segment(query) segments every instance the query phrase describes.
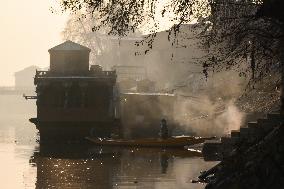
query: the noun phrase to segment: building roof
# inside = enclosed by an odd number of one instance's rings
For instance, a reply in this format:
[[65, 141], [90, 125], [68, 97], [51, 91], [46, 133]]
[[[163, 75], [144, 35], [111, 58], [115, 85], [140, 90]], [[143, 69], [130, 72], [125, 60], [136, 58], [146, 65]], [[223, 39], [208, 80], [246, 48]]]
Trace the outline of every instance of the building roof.
[[90, 53], [91, 49], [90, 48], [83, 46], [77, 43], [73, 42], [69, 40], [68, 40], [63, 43], [56, 46], [48, 50], [48, 52], [55, 51], [89, 51]]

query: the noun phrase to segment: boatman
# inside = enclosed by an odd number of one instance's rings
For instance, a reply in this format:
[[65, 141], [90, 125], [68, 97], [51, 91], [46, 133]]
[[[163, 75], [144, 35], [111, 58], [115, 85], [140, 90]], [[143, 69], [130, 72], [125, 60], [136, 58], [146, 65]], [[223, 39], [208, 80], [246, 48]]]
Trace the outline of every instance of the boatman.
[[169, 136], [168, 128], [167, 123], [168, 122], [164, 119], [161, 120], [160, 131], [160, 137], [163, 139], [167, 139]]

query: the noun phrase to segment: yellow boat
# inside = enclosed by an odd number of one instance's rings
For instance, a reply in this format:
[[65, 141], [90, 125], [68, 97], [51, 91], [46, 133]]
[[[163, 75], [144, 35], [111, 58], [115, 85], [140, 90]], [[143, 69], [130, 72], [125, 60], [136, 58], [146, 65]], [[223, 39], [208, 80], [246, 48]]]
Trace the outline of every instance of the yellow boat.
[[178, 136], [176, 137], [171, 137], [166, 139], [154, 138], [134, 139], [106, 139], [87, 137], [86, 139], [98, 145], [117, 146], [125, 146], [134, 147], [132, 146], [139, 147], [181, 147], [188, 146], [205, 142], [205, 140], [210, 140], [215, 138], [213, 137], [198, 137], [182, 136]]

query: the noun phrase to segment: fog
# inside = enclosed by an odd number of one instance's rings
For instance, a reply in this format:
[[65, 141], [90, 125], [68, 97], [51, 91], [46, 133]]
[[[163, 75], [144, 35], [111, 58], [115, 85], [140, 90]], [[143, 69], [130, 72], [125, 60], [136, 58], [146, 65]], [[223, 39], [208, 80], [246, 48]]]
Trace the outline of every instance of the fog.
[[41, 1], [35, 0], [24, 1], [12, 0], [8, 1], [1, 1], [0, 12], [0, 18], [1, 32], [0, 39], [1, 43], [0, 48], [0, 64], [1, 68], [0, 73], [0, 86], [13, 86], [14, 82], [14, 72], [18, 71], [32, 65], [35, 65], [41, 67], [46, 67], [49, 63], [49, 55], [47, 51], [48, 49], [62, 41], [60, 33], [64, 26], [66, 21], [66, 14], [54, 14], [50, 11], [50, 7], [56, 5], [56, 2]]
[[200, 81], [195, 86], [200, 88], [198, 89], [192, 90], [193, 92], [187, 90], [188, 94], [179, 93], [177, 103], [175, 109], [175, 117], [182, 127], [199, 135], [215, 135], [219, 136], [228, 134], [232, 130], [239, 129], [245, 117], [244, 113], [239, 110], [235, 103], [237, 99], [241, 96], [244, 89], [246, 81], [244, 78], [240, 78], [236, 72], [233, 71], [229, 72], [223, 72], [217, 73], [206, 80]]
[[[156, 92], [169, 93], [173, 93], [177, 96], [172, 117], [181, 128], [197, 135], [215, 135], [220, 136], [229, 134], [231, 130], [239, 129], [245, 118], [245, 114], [235, 105], [237, 100], [242, 94], [247, 83], [247, 78], [240, 77], [237, 71], [231, 70], [227, 70], [216, 72], [209, 72], [209, 78], [204, 76], [202, 64], [197, 61], [202, 58], [206, 52], [199, 47], [199, 42], [195, 36], [194, 25], [184, 25], [177, 37], [168, 39], [168, 33], [164, 31], [158, 33], [152, 44], [153, 48], [146, 53], [143, 51], [148, 48], [144, 45], [135, 47], [134, 43], [137, 42], [137, 38], [133, 39], [130, 37], [126, 39], [121, 39], [120, 43], [117, 42], [117, 49], [103, 52], [100, 58], [101, 65], [122, 65], [132, 65], [146, 68], [146, 73], [145, 78], [155, 82]], [[163, 110], [168, 109], [169, 104], [162, 103], [160, 109]], [[193, 36], [185, 40], [184, 34]], [[159, 115], [151, 110], [146, 112], [153, 112], [153, 116]], [[110, 57], [117, 60], [116, 62], [110, 61]], [[177, 43], [176, 40], [183, 41]], [[138, 55], [133, 55], [138, 51]], [[117, 59], [112, 57], [117, 55]], [[181, 49], [180, 46], [186, 46]], [[148, 106], [151, 107], [151, 101]], [[118, 55], [116, 50], [119, 50]]]
[[[196, 37], [198, 32], [194, 24], [186, 24], [181, 26], [180, 32], [176, 35], [170, 34], [165, 31], [158, 32], [152, 43], [150, 50], [147, 41], [142, 42], [147, 36], [140, 33], [135, 34], [122, 38], [118, 38], [114, 36], [108, 36], [103, 33], [91, 32], [90, 22], [86, 21], [78, 22], [77, 17], [70, 18], [61, 37], [65, 40], [71, 39], [76, 42], [89, 47], [94, 51], [91, 55], [91, 64], [100, 64], [105, 70], [109, 70], [116, 66], [136, 66], [145, 69], [145, 74], [141, 79], [148, 79], [155, 82], [155, 91], [150, 92], [167, 93], [172, 93], [176, 95], [176, 100], [173, 113], [170, 115], [179, 126], [186, 131], [190, 131], [197, 135], [223, 135], [228, 134], [230, 130], [237, 129], [240, 127], [244, 118], [244, 113], [239, 110], [235, 103], [238, 98], [242, 93], [247, 80], [239, 77], [237, 72], [232, 71], [214, 72], [209, 73], [209, 77], [205, 78], [202, 65], [198, 60], [202, 58], [206, 53], [200, 46], [199, 41]], [[170, 106], [163, 103], [159, 110], [164, 110], [169, 108], [162, 106]], [[47, 56], [47, 50], [50, 46], [44, 50]], [[120, 82], [120, 75], [117, 82]], [[150, 110], [148, 112], [156, 113]], [[156, 125], [160, 124], [157, 121]]]

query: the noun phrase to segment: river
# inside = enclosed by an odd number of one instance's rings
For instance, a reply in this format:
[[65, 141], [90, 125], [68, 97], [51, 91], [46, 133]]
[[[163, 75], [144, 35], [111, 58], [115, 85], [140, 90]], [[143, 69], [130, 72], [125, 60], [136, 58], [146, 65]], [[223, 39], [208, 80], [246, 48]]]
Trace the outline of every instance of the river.
[[123, 148], [89, 147], [80, 145], [72, 146], [40, 146], [37, 141], [38, 139], [37, 131], [32, 123], [29, 123], [28, 119], [36, 116], [36, 108], [35, 101], [26, 101], [21, 95], [0, 95], [0, 184], [0, 188], [14, 189], [31, 188], [45, 189], [48, 188], [70, 188], [127, 189], [136, 189], [140, 188], [147, 189], [200, 189], [204, 188], [204, 184], [195, 184], [191, 183], [191, 179], [196, 179], [200, 171], [207, 169], [213, 166], [217, 162], [205, 162], [199, 154], [185, 150], [173, 150], [138, 148]]

